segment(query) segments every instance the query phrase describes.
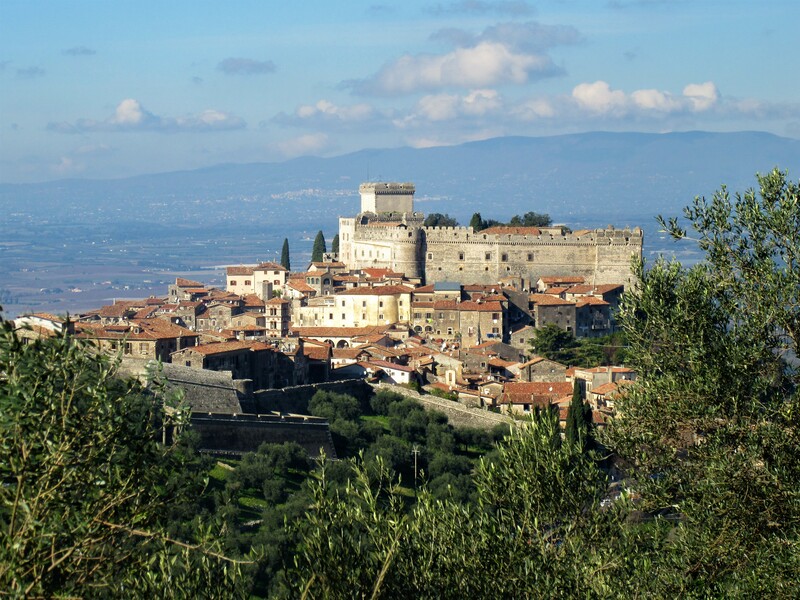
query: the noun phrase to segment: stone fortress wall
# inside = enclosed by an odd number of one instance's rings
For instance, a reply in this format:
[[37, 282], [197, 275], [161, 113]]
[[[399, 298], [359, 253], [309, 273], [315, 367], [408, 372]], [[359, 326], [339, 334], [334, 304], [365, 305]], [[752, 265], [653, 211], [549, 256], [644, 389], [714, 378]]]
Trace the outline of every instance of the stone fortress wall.
[[[410, 277], [424, 277], [426, 284], [445, 281], [492, 284], [505, 277], [522, 277], [529, 286], [539, 277], [551, 275], [581, 275], [591, 284], [621, 283], [628, 285], [633, 283], [631, 260], [642, 256], [643, 238], [641, 228], [618, 230], [612, 227], [564, 234], [557, 228], [542, 228], [538, 235], [516, 231], [500, 234], [476, 232], [470, 227], [422, 227], [423, 214], [412, 212], [414, 187], [410, 184], [362, 184], [362, 210], [356, 218], [340, 218], [340, 259], [352, 268], [382, 267], [405, 273]], [[394, 195], [385, 198], [397, 199], [401, 193], [405, 195], [395, 203], [387, 201], [380, 206], [386, 211], [379, 213], [371, 212], [375, 204], [363, 191], [365, 185], [370, 193], [374, 186], [389, 186]]]

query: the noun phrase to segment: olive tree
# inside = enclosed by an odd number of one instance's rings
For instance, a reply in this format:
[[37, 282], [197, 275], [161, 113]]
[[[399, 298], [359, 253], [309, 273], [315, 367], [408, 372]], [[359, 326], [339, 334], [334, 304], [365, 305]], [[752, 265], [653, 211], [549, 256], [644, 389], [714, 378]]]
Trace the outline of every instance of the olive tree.
[[26, 344], [7, 322], [0, 322], [0, 555], [0, 589], [15, 597], [87, 596], [140, 597], [237, 596], [239, 564], [222, 555], [212, 537], [213, 529], [196, 521], [189, 527], [176, 527], [170, 520], [203, 491], [202, 473], [192, 452], [177, 442], [168, 446], [162, 443], [166, 429], [184, 424], [186, 415], [177, 404], [168, 411], [164, 409], [168, 394], [161, 385], [148, 386], [115, 377], [115, 363], [64, 334]]

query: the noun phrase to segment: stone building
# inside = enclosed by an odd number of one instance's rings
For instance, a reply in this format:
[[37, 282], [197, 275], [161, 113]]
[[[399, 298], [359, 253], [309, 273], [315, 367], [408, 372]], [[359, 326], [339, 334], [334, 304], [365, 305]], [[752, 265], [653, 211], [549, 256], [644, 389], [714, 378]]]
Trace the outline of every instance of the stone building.
[[476, 233], [472, 227], [423, 227], [424, 215], [414, 211], [413, 200], [415, 189], [411, 183], [370, 183], [361, 185], [361, 210], [357, 216], [339, 218], [339, 258], [352, 269], [385, 268], [405, 273], [407, 277], [424, 277], [426, 283], [444, 281], [493, 284], [510, 277], [523, 281], [528, 289], [541, 277], [568, 273], [582, 278], [589, 284], [619, 283], [627, 285], [632, 283], [631, 258], [641, 257], [643, 238], [640, 228], [622, 230], [611, 228], [570, 232], [566, 227], [493, 227]]
[[359, 287], [348, 289], [334, 295], [321, 296], [309, 299], [307, 305], [298, 308], [295, 317], [296, 324], [301, 327], [362, 327], [406, 323], [410, 321], [412, 289], [404, 286], [388, 285], [372, 287]]

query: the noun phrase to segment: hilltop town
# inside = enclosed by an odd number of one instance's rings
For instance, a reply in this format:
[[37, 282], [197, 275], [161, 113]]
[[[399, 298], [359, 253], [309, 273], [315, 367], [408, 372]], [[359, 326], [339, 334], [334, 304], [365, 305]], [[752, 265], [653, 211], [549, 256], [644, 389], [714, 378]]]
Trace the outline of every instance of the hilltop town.
[[[16, 320], [21, 335], [32, 337], [63, 331], [93, 343], [102, 351], [120, 357], [123, 372], [143, 376], [155, 360], [161, 363], [165, 379], [184, 390], [196, 424], [206, 419], [203, 443], [207, 450], [236, 452], [251, 449], [245, 440], [231, 441], [217, 425], [270, 428], [269, 423], [293, 423], [305, 427], [325, 424], [296, 412], [290, 391], [306, 389], [305, 396], [322, 386], [346, 390], [348, 385], [388, 384], [417, 397], [443, 399], [459, 411], [455, 418], [473, 418], [471, 424], [494, 423], [504, 414], [525, 415], [544, 407], [557, 408], [563, 423], [576, 381], [598, 427], [614, 416], [614, 399], [621, 386], [637, 375], [625, 366], [571, 365], [538, 355], [533, 343], [539, 330], [553, 328], [577, 338], [596, 338], [616, 332], [615, 312], [626, 287], [633, 284], [632, 259], [642, 256], [642, 232], [637, 228], [570, 231], [566, 226], [494, 226], [486, 228], [425, 226], [425, 215], [414, 210], [414, 185], [406, 183], [370, 183], [360, 185], [361, 210], [357, 216], [340, 218], [338, 248], [296, 272], [274, 262], [227, 267], [224, 290], [179, 277], [160, 297], [124, 300], [65, 319], [44, 313], [27, 314]], [[275, 433], [257, 435], [251, 445]]]

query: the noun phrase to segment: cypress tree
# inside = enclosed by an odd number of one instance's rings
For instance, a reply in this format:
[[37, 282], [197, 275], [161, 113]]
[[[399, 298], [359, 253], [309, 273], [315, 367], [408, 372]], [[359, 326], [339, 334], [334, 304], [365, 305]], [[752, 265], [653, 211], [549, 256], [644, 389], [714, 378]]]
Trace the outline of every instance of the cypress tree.
[[316, 236], [313, 246], [312, 253], [311, 262], [320, 262], [323, 260], [323, 256], [326, 252], [326, 244], [324, 235], [321, 229]]
[[282, 246], [280, 265], [289, 270], [291, 270], [290, 263], [290, 254], [289, 247], [288, 238], [285, 238], [283, 244], [283, 248]]
[[566, 422], [565, 438], [570, 443], [577, 444], [583, 448], [588, 448], [591, 442], [590, 438], [591, 434], [590, 429], [592, 414], [591, 407], [582, 400], [579, 383], [575, 379], [572, 398], [568, 411]]
[[470, 221], [469, 226], [473, 228], [475, 232], [479, 231], [485, 228], [483, 220], [480, 213], [475, 212]]
[[335, 254], [339, 254], [339, 237], [338, 233], [337, 233], [332, 240], [331, 248], [331, 252]]

